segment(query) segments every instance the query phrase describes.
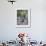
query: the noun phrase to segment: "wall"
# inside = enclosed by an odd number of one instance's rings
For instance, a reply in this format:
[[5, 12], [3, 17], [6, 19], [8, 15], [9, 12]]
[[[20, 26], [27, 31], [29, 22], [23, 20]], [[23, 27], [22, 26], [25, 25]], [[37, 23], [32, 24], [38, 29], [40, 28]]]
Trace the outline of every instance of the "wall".
[[[0, 40], [12, 40], [10, 39], [15, 40], [15, 38], [16, 38], [18, 33], [21, 32], [25, 32], [30, 34], [32, 39], [35, 40], [39, 41], [42, 40], [46, 40], [46, 36], [45, 38], [46, 32], [46, 5], [45, 7], [46, 3], [45, 4], [46, 1], [44, 0], [17, 0], [17, 2], [12, 5], [11, 3], [6, 0], [0, 0]], [[16, 19], [15, 20], [16, 16], [15, 13], [16, 15], [16, 8], [30, 8], [31, 10], [31, 28], [16, 28], [15, 25], [16, 21], [15, 23]]]

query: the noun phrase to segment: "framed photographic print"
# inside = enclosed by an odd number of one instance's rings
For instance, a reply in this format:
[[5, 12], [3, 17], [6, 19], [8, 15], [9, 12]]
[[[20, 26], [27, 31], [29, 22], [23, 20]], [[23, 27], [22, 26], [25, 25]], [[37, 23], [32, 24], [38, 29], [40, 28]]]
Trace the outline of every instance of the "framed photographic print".
[[16, 10], [16, 27], [30, 27], [30, 23], [31, 25], [30, 21], [31, 19], [30, 18], [31, 14], [30, 13], [30, 9], [26, 8], [19, 8], [17, 9]]

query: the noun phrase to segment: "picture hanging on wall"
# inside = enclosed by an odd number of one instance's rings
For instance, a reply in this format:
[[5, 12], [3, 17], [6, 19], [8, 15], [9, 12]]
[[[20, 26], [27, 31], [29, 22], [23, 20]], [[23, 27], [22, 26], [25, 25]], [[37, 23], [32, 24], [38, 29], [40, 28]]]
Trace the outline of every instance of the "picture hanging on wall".
[[16, 10], [16, 27], [30, 27], [31, 25], [31, 13], [29, 8], [19, 8], [17, 9]]

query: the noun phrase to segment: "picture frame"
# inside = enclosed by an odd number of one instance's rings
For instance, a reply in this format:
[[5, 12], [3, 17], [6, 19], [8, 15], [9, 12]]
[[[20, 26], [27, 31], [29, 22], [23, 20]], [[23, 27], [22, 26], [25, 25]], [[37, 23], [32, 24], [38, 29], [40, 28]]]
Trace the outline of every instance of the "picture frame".
[[16, 10], [16, 27], [19, 28], [24, 28], [32, 26], [31, 25], [31, 12], [29, 8], [19, 8], [17, 9]]

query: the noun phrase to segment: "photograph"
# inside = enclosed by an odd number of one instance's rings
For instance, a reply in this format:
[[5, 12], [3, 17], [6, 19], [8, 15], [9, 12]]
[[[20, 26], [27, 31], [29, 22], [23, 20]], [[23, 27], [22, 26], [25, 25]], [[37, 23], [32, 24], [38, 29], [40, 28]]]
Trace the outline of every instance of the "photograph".
[[28, 25], [28, 10], [17, 10], [17, 25]]
[[30, 25], [30, 10], [28, 9], [17, 9], [16, 12], [16, 23], [17, 27], [29, 27]]

